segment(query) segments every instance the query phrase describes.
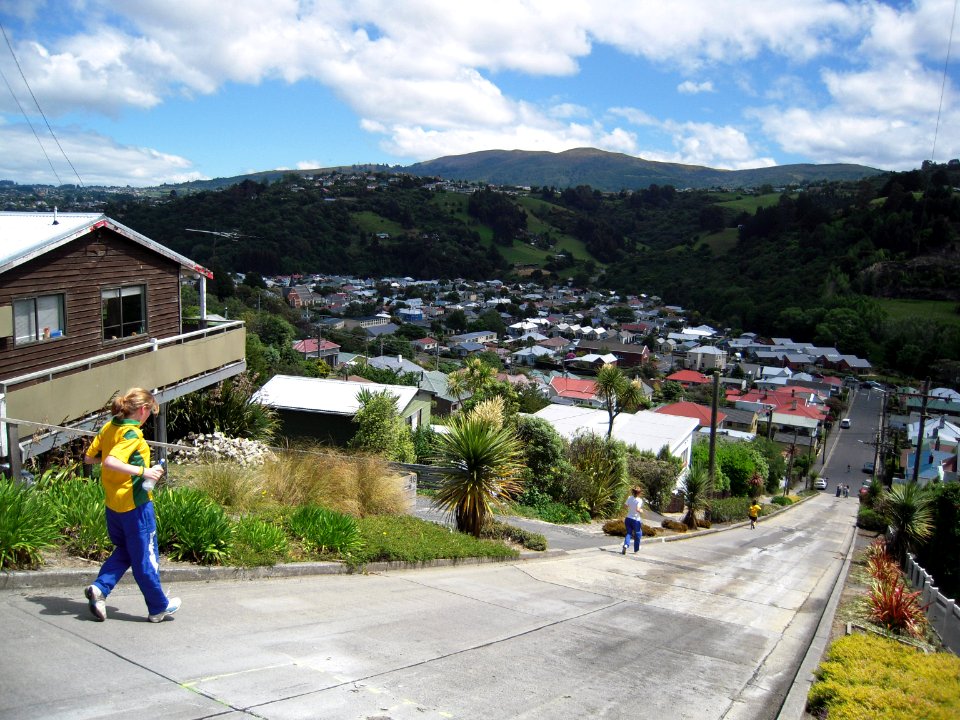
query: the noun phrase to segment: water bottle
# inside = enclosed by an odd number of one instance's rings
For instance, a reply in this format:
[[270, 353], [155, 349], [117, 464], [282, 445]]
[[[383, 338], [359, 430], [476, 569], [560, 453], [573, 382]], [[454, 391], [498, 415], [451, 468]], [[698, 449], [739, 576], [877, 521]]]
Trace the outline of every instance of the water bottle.
[[[155, 481], [151, 479], [144, 479], [142, 485], [143, 489], [149, 492], [153, 490], [155, 486]], [[161, 467], [165, 469], [165, 459], [160, 459], [158, 463]]]

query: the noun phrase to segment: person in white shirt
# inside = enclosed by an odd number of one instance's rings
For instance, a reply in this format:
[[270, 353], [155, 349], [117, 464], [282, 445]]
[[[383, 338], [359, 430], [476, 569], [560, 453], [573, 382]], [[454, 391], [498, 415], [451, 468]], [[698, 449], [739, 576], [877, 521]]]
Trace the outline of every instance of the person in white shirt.
[[638, 552], [640, 546], [642, 535], [641, 512], [643, 504], [640, 487], [634, 486], [631, 490], [631, 494], [627, 499], [624, 505], [627, 511], [624, 523], [626, 532], [621, 554], [625, 554], [630, 543], [631, 537], [633, 538], [633, 553]]

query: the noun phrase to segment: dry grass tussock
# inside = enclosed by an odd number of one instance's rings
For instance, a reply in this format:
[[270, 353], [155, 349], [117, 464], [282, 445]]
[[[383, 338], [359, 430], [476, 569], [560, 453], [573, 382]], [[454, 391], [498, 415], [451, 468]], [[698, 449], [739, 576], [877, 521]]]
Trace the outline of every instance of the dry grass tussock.
[[262, 467], [245, 468], [237, 464], [222, 462], [213, 464], [178, 467], [172, 482], [201, 489], [232, 513], [247, 514], [273, 508], [314, 504], [357, 517], [386, 514], [403, 514], [409, 510], [409, 503], [403, 492], [402, 477], [379, 458], [364, 454], [346, 455], [320, 447], [289, 449], [266, 461]]

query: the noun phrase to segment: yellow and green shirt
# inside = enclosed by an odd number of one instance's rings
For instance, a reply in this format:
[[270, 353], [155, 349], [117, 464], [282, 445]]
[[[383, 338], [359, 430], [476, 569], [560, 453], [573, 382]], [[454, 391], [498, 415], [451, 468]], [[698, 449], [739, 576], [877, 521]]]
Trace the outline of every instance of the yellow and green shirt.
[[[129, 464], [145, 468], [150, 467], [150, 450], [144, 438], [139, 423], [135, 420], [115, 417], [104, 426], [87, 449], [86, 454], [90, 459], [101, 455], [101, 460], [109, 455]], [[105, 501], [108, 508], [117, 512], [127, 512], [143, 505], [152, 500], [152, 494], [142, 487], [143, 477], [114, 471], [101, 464], [101, 481], [105, 491]]]

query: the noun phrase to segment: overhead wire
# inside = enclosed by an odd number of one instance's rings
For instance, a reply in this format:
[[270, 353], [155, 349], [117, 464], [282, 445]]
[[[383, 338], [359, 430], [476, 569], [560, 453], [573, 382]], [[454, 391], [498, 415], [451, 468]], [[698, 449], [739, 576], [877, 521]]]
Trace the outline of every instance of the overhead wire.
[[948, 43], [944, 67], [937, 115], [930, 161], [935, 161], [936, 146], [938, 138], [938, 133], [941, 120], [942, 109], [947, 79], [952, 46], [952, 42], [957, 12], [957, 8], [960, 0], [955, 0], [948, 39]]
[[[76, 177], [80, 186], [85, 187], [82, 179], [61, 144], [40, 105], [25, 75], [3, 25], [0, 22], [0, 33], [2, 33], [7, 46], [22, 79], [40, 115], [43, 119], [50, 134], [64, 158]], [[33, 126], [4, 74], [4, 81], [13, 97], [28, 123], [56, 177], [59, 184], [63, 184]]]

